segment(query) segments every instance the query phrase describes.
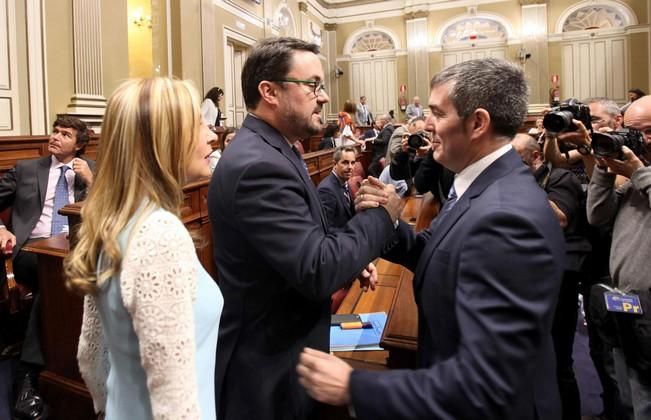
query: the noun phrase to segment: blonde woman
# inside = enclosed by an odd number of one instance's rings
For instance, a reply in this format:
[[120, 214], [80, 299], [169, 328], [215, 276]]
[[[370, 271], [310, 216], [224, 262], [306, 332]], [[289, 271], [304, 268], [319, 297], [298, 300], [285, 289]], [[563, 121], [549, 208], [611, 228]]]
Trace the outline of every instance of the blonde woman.
[[183, 197], [182, 184], [211, 174], [208, 164], [210, 132], [201, 115], [198, 96], [194, 88], [186, 82], [156, 78], [131, 80], [123, 83], [109, 99], [103, 123], [97, 172], [94, 185], [84, 206], [78, 244], [64, 263], [69, 287], [85, 295], [83, 323], [78, 351], [79, 368], [93, 399], [95, 410], [107, 419], [215, 419], [214, 375], [217, 332], [223, 301], [219, 288], [199, 263], [191, 237], [179, 218]]

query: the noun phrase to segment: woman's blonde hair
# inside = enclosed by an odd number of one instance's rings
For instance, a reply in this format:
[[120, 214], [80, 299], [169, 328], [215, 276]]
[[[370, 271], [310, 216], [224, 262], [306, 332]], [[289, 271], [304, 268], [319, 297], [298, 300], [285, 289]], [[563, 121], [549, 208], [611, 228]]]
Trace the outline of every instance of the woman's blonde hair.
[[[98, 154], [97, 169], [89, 196], [82, 209], [82, 221], [78, 234], [78, 243], [65, 260], [65, 270], [68, 288], [83, 294], [95, 293], [106, 280], [120, 271], [122, 257], [118, 241], [118, 236], [142, 204], [147, 203], [150, 208], [162, 208], [179, 216], [183, 199], [182, 187], [186, 179], [186, 170], [196, 146], [201, 122], [200, 101], [197, 91], [189, 82], [162, 78], [132, 79], [121, 84], [109, 99], [103, 122]], [[104, 262], [101, 272], [97, 274], [97, 267], [100, 251]]]

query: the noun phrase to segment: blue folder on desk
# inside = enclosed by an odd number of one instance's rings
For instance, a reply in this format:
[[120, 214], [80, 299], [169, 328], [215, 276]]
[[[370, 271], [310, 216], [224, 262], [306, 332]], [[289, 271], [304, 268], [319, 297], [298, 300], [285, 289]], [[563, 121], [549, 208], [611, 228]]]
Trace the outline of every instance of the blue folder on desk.
[[374, 328], [342, 330], [337, 324], [330, 327], [330, 351], [334, 352], [338, 351], [373, 350], [383, 350], [379, 345], [388, 315], [384, 312], [378, 312], [374, 313], [359, 314], [362, 321], [371, 323]]

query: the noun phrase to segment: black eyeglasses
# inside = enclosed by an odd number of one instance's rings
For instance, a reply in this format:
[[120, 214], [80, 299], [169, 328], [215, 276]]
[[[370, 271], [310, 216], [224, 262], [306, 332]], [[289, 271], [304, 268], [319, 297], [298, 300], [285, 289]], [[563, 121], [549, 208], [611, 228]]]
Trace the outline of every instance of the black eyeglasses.
[[304, 80], [289, 78], [284, 79], [276, 80], [274, 82], [288, 82], [292, 83], [308, 85], [312, 88], [312, 92], [315, 96], [319, 96], [323, 92], [325, 91], [325, 84], [319, 81], [315, 80]]

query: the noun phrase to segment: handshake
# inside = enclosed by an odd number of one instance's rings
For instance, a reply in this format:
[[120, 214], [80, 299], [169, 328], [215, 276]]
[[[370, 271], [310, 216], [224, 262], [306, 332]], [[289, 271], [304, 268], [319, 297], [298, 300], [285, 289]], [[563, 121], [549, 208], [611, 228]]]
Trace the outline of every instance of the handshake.
[[383, 206], [386, 210], [394, 224], [400, 217], [404, 204], [401, 199], [397, 194], [393, 185], [387, 185], [383, 183], [375, 177], [370, 176], [361, 182], [361, 186], [356, 195], [355, 200], [355, 210], [358, 212], [368, 209]]

